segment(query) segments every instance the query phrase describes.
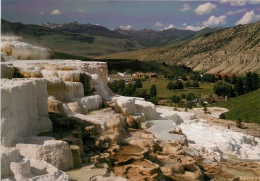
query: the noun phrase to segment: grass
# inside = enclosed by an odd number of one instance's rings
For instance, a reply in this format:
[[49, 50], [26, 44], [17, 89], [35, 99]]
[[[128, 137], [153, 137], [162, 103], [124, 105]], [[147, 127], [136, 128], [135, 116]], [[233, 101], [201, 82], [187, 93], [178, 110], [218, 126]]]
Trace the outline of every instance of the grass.
[[229, 112], [228, 112], [224, 114], [226, 119], [235, 120], [237, 120], [239, 117], [243, 120], [241, 121], [249, 122], [253, 122], [260, 123], [260, 89], [257, 90], [244, 95], [231, 99], [226, 102], [216, 104], [216, 106], [223, 107], [229, 109]]
[[64, 53], [58, 52], [54, 52], [53, 57], [53, 59], [75, 59], [84, 61], [88, 61], [88, 60], [90, 61], [93, 60], [87, 57], [81, 56], [76, 56]]
[[141, 89], [147, 89], [149, 90], [153, 83], [154, 85], [155, 83], [157, 90], [157, 98], [160, 99], [167, 99], [171, 97], [173, 95], [181, 96], [181, 94], [184, 94], [193, 93], [197, 96], [203, 97], [207, 97], [214, 94], [213, 88], [214, 84], [212, 83], [202, 83], [200, 84], [200, 88], [185, 88], [181, 90], [168, 90], [167, 87], [168, 81], [164, 81], [160, 82], [142, 82], [143, 88]]

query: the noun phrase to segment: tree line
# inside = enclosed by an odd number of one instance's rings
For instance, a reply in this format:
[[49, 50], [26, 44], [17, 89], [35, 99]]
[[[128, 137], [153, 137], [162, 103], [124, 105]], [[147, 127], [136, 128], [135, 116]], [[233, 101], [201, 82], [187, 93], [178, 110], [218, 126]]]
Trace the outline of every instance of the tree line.
[[216, 95], [226, 97], [224, 96], [233, 97], [239, 96], [258, 89], [260, 86], [260, 79], [258, 74], [257, 73], [247, 72], [245, 76], [246, 77], [234, 77], [231, 79], [229, 79], [225, 80], [225, 79], [217, 81], [214, 85], [213, 89]]
[[150, 88], [149, 90], [145, 89], [140, 89], [142, 88], [142, 84], [141, 79], [136, 79], [135, 78], [134, 83], [130, 83], [126, 84], [124, 80], [116, 80], [112, 82], [108, 82], [108, 86], [114, 93], [125, 96], [136, 97], [141, 97], [145, 99], [145, 100], [149, 100], [152, 102], [156, 103], [157, 89], [155, 85], [153, 84]]

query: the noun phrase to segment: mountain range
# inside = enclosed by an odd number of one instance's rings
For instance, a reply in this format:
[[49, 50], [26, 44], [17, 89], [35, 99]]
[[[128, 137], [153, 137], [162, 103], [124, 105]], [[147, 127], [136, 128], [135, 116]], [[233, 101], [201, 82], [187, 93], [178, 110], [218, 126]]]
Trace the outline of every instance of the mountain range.
[[73, 55], [82, 56], [99, 59], [127, 59], [158, 62], [164, 62], [169, 65], [185, 65], [193, 69], [201, 72], [218, 73], [230, 73], [243, 74], [249, 71], [260, 73], [260, 50], [259, 46], [260, 38], [260, 22], [246, 25], [240, 25], [229, 28], [205, 28], [199, 31], [195, 31], [178, 29], [170, 29], [159, 31], [149, 29], [137, 30], [123, 30], [119, 28], [112, 30], [99, 25], [85, 24], [81, 24], [74, 22], [62, 24], [46, 23], [41, 26], [37, 25], [27, 25], [20, 23], [12, 23], [2, 19], [1, 22], [1, 29], [2, 35], [9, 35], [22, 36], [25, 42], [41, 46], [50, 48], [55, 52], [65, 53]]
[[85, 24], [80, 24], [77, 22], [70, 22], [72, 23], [59, 24], [51, 23], [47, 23], [43, 24], [43, 27], [47, 27], [56, 30], [74, 33], [86, 34], [94, 36], [100, 36], [119, 39], [127, 39], [131, 41], [136, 41], [140, 45], [146, 48], [150, 47], [166, 45], [171, 44], [176, 44], [174, 45], [180, 44], [188, 40], [193, 39], [202, 35], [219, 30], [220, 28], [208, 28], [210, 27], [205, 28], [200, 31], [196, 31], [177, 29], [168, 29], [159, 31], [150, 29], [135, 30], [129, 29], [131, 30], [124, 30], [120, 28], [117, 28], [113, 30], [110, 30], [104, 27], [99, 25]]
[[178, 46], [170, 45], [158, 47], [148, 48], [144, 50], [140, 50], [131, 52], [112, 54], [105, 56], [98, 57], [98, 58], [125, 59], [125, 58], [132, 59], [136, 59], [144, 61], [151, 61], [164, 62], [170, 65], [170, 64], [185, 65], [197, 71], [211, 73], [220, 73], [225, 74], [227, 73], [244, 74], [249, 71], [253, 72], [260, 73], [260, 22], [243, 25], [222, 29], [217, 31], [205, 34], [197, 38], [188, 41]]

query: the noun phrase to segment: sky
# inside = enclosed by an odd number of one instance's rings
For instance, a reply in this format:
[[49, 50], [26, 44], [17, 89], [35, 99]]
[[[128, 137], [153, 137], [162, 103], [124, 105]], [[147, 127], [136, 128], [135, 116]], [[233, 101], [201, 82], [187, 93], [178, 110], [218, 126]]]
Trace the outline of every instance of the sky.
[[162, 0], [158, 1], [150, 0], [131, 1], [123, 0], [116, 0], [112, 1], [108, 0], [1, 0], [1, 18], [13, 22], [20, 22], [26, 24], [34, 24], [41, 25], [47, 22], [56, 23], [67, 23], [75, 21], [81, 24], [85, 24], [89, 23], [103, 26], [111, 30], [119, 27], [119, 28], [127, 30], [131, 29], [138, 30], [146, 28], [148, 29], [161, 30], [172, 28], [183, 29], [187, 29], [197, 31], [205, 27], [229, 27], [241, 24], [246, 24], [260, 21], [260, 0], [213, 0], [209, 1], [185, 0]]

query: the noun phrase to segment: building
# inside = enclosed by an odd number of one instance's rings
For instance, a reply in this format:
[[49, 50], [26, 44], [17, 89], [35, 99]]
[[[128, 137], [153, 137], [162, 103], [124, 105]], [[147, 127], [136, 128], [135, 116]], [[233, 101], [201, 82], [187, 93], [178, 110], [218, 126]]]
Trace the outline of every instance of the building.
[[134, 77], [130, 74], [131, 75], [127, 74], [126, 75], [122, 73], [117, 73], [119, 74], [110, 74], [108, 77], [109, 82], [112, 82], [116, 80], [118, 81], [119, 80], [124, 80], [126, 82], [133, 82], [134, 81]]
[[141, 72], [137, 72], [132, 75], [136, 78], [145, 79], [146, 77], [145, 73]]
[[157, 79], [157, 74], [153, 72], [149, 72], [145, 74], [147, 75], [149, 79]]

